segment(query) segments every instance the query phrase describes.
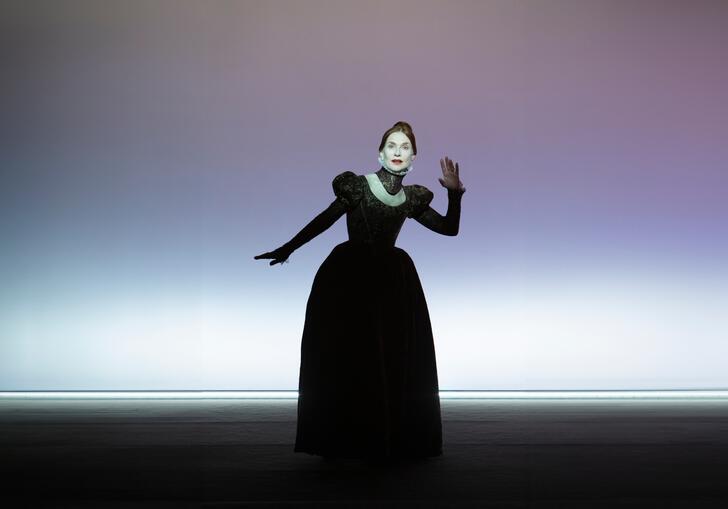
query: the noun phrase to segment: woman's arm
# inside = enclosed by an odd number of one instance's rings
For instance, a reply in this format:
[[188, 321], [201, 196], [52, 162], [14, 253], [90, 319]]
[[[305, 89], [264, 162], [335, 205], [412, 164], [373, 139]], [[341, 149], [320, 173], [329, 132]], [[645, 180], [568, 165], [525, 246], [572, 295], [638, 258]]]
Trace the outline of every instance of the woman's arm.
[[420, 224], [437, 233], [449, 236], [456, 236], [459, 231], [459, 225], [461, 209], [461, 200], [463, 192], [456, 190], [448, 189], [448, 208], [445, 217], [440, 214], [431, 207], [428, 208], [415, 218]]
[[283, 263], [290, 255], [294, 251], [326, 230], [336, 222], [340, 217], [346, 213], [345, 205], [338, 199], [332, 202], [324, 211], [319, 214], [312, 220], [297, 234], [288, 242], [274, 251], [255, 256], [254, 259], [272, 259], [270, 266], [279, 263]]
[[440, 160], [441, 168], [443, 176], [438, 179], [441, 185], [448, 190], [448, 210], [444, 217], [430, 207], [423, 211], [419, 216], [415, 217], [418, 222], [431, 230], [444, 235], [453, 236], [458, 235], [461, 206], [461, 198], [466, 189], [459, 177], [459, 164], [455, 163], [446, 156], [445, 158]]
[[326, 230], [334, 224], [340, 217], [346, 213], [345, 207], [340, 200], [336, 199], [324, 211], [319, 214], [312, 220], [295, 236], [287, 243], [281, 246], [290, 252], [294, 251]]

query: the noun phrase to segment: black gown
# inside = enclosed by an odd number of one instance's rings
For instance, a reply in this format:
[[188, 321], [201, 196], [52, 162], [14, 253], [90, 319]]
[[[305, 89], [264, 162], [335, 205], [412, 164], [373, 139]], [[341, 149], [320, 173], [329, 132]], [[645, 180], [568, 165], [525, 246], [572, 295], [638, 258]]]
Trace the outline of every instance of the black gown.
[[[307, 303], [301, 348], [297, 430], [294, 451], [339, 458], [423, 458], [442, 454], [442, 436], [438, 382], [433, 335], [425, 296], [413, 261], [404, 250], [393, 245], [407, 216], [417, 218], [427, 209], [440, 219], [445, 219], [428, 207], [434, 195], [422, 185], [403, 186], [406, 200], [398, 206], [388, 205], [375, 196], [364, 176], [344, 171], [332, 183], [337, 200], [346, 210], [349, 240], [335, 246], [316, 273]], [[459, 194], [450, 192], [449, 220], [459, 221]], [[318, 218], [328, 225], [325, 216]]]

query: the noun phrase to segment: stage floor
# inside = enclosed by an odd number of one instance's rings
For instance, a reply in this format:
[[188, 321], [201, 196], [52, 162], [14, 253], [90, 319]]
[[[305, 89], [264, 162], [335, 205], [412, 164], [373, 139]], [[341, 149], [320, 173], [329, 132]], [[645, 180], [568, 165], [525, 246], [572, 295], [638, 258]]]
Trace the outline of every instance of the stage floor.
[[575, 508], [650, 507], [699, 509], [728, 507], [728, 400], [442, 400], [444, 456], [420, 462], [377, 467], [353, 460], [325, 461], [317, 457], [294, 452], [296, 400], [68, 400], [0, 399], [0, 471], [3, 480], [2, 507], [75, 507], [346, 508]]

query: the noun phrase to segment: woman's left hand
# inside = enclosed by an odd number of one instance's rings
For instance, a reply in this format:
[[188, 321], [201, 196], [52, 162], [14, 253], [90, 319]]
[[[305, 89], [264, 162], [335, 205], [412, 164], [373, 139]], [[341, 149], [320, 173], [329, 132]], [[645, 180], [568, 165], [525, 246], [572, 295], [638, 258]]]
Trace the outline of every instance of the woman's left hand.
[[459, 167], [458, 163], [455, 163], [446, 156], [444, 159], [440, 159], [440, 161], [443, 177], [438, 179], [441, 185], [449, 190], [458, 191], [464, 193], [466, 190], [459, 178]]

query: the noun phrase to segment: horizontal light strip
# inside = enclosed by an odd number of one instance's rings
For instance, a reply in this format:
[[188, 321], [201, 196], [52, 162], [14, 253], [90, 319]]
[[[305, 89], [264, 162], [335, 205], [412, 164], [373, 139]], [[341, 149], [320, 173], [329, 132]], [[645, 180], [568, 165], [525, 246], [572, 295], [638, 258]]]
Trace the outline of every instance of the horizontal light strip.
[[[513, 400], [532, 399], [728, 399], [728, 390], [665, 390], [571, 391], [440, 391], [439, 395], [441, 399], [509, 399]], [[1, 391], [0, 399], [189, 399], [297, 399], [298, 395], [297, 391]]]

